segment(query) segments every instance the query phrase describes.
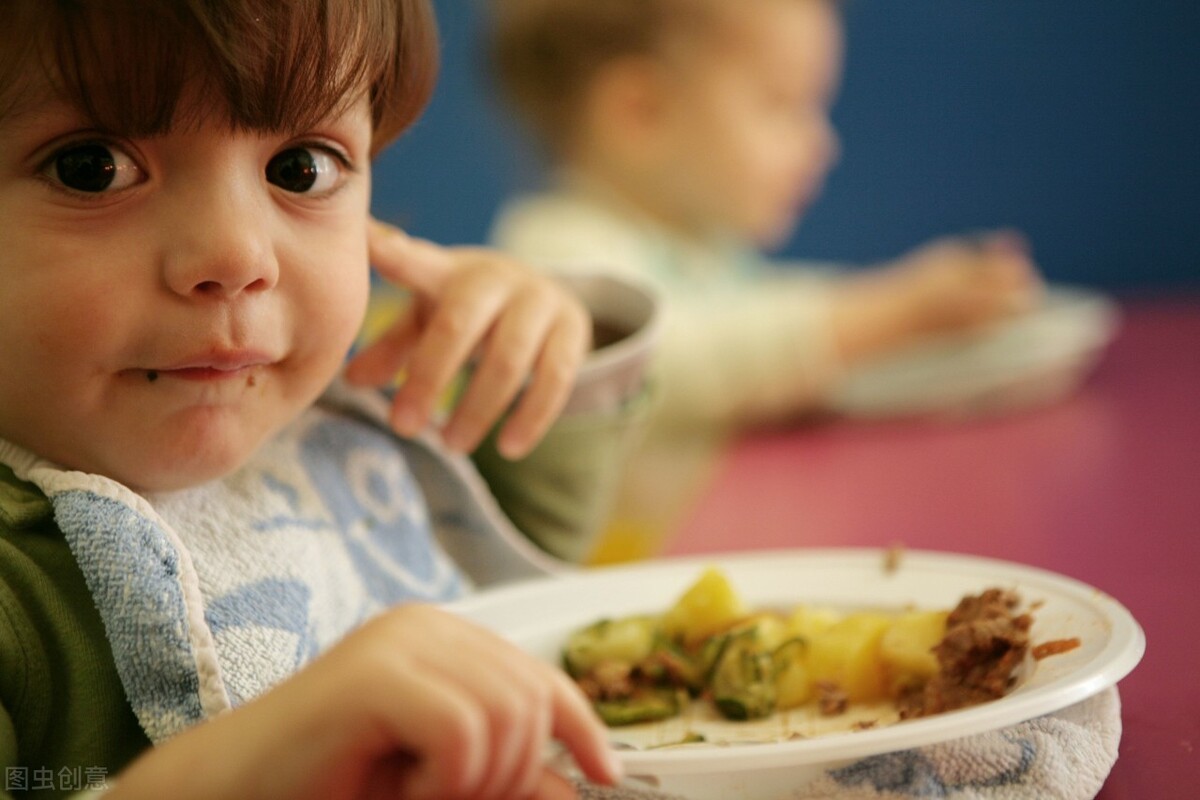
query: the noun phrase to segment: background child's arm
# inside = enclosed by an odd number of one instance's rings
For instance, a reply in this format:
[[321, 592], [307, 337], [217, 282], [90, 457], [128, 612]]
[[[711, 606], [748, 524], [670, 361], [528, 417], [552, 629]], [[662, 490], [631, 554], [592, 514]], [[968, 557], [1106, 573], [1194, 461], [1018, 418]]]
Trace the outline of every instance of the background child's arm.
[[575, 797], [568, 781], [545, 767], [545, 746], [552, 737], [559, 738], [574, 755], [583, 773], [596, 782], [612, 783], [620, 776], [606, 744], [605, 731], [580, 693], [560, 671], [463, 619], [429, 606], [409, 604], [375, 618], [279, 687], [228, 715], [200, 725], [145, 755], [115, 779], [109, 800], [233, 797], [255, 800], [354, 800], [377, 797], [435, 800], [482, 797], [554, 799]]
[[1023, 238], [1008, 231], [981, 237], [947, 237], [930, 242], [882, 268], [866, 270], [843, 281], [834, 296], [832, 320], [838, 352], [846, 365], [865, 361], [924, 336], [970, 329], [1031, 308], [1040, 296], [1042, 285]]
[[397, 229], [376, 222], [371, 233], [371, 260], [386, 279], [412, 291], [417, 301], [389, 332], [355, 356], [347, 370], [347, 379], [361, 385], [384, 385], [403, 368], [407, 375], [393, 402], [392, 425], [402, 434], [415, 435], [430, 421], [439, 400], [458, 372], [474, 354], [479, 356], [472, 379], [442, 434], [448, 446], [470, 452], [521, 392], [499, 435], [498, 447], [506, 457], [518, 457], [530, 451], [560, 412], [590, 344], [590, 319], [580, 302], [554, 281], [498, 253], [478, 248], [444, 248], [409, 237]]
[[675, 319], [661, 352], [664, 419], [681, 425], [725, 422], [736, 425], [779, 421], [820, 407], [846, 372], [902, 350], [932, 336], [960, 334], [1034, 307], [1041, 295], [1042, 283], [1022, 237], [1009, 231], [982, 236], [937, 239], [886, 265], [857, 271], [834, 272], [776, 269], [731, 287], [725, 299], [706, 294], [690, 296], [682, 284], [675, 293]]

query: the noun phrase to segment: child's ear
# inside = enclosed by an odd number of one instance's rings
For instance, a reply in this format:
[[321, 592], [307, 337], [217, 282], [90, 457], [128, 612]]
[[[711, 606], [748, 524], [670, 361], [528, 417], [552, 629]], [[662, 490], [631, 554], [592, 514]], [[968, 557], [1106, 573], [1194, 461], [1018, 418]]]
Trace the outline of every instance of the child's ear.
[[668, 97], [661, 65], [648, 58], [630, 57], [615, 61], [604, 67], [594, 78], [588, 102], [590, 127], [594, 133], [630, 144], [649, 143], [658, 132], [665, 114]]

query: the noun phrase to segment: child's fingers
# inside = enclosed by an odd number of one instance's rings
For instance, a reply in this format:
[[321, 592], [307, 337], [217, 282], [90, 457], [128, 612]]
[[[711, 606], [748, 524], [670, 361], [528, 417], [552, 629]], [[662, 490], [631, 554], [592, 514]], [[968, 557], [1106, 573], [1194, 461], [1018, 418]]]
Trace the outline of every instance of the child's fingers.
[[572, 313], [559, 318], [549, 335], [524, 392], [500, 432], [497, 442], [498, 451], [507, 458], [518, 458], [527, 454], [541, 439], [563, 408], [574, 384], [574, 380], [590, 346], [590, 333], [587, 320]]
[[494, 744], [487, 723], [472, 700], [454, 687], [444, 682], [413, 674], [409, 679], [413, 690], [404, 693], [403, 710], [398, 712], [394, 721], [403, 746], [415, 755], [416, 764], [403, 796], [417, 800], [443, 800], [448, 797], [474, 796], [485, 777], [488, 753]]
[[475, 369], [468, 388], [455, 410], [453, 417], [443, 433], [447, 446], [466, 452], [474, 449], [497, 419], [503, 414], [526, 380], [554, 323], [558, 308], [554, 299], [545, 292], [532, 292], [521, 296], [504, 312], [492, 331], [483, 357]]
[[[544, 749], [553, 731], [551, 694], [534, 670], [528, 668], [532, 658], [491, 640], [468, 636], [455, 638], [457, 647], [453, 657], [422, 660], [412, 680], [430, 707], [418, 701], [405, 711], [405, 745], [414, 749], [421, 759], [403, 797], [455, 798], [468, 796], [472, 800], [505, 800], [532, 795], [545, 764]], [[432, 763], [446, 758], [458, 748], [468, 748], [473, 757], [468, 770], [453, 757], [450, 765]]]
[[480, 273], [477, 279], [457, 282], [435, 310], [408, 359], [406, 380], [394, 400], [392, 423], [396, 430], [405, 435], [416, 435], [429, 421], [437, 404], [452, 381], [494, 322], [507, 300], [507, 291], [493, 285], [486, 274]]
[[529, 739], [526, 745], [527, 758], [524, 763], [524, 769], [517, 774], [514, 784], [517, 788], [518, 796], [536, 796], [546, 777], [545, 744], [550, 741], [553, 733], [554, 725], [552, 708], [549, 703], [544, 703], [540, 708], [529, 731]]
[[544, 686], [531, 686], [532, 675], [509, 675], [509, 690], [513, 698], [521, 701], [521, 708], [502, 708], [493, 718], [493, 748], [478, 800], [504, 800], [515, 797], [527, 797], [533, 790], [545, 763], [545, 746], [550, 740], [553, 728], [553, 709]]
[[537, 783], [530, 796], [534, 800], [577, 800], [578, 794], [573, 786], [567, 779], [550, 769], [543, 767], [538, 777]]
[[608, 743], [607, 731], [578, 687], [564, 674], [556, 670], [550, 669], [546, 679], [552, 682], [555, 724], [553, 734], [572, 754], [577, 764], [587, 778], [594, 782], [611, 785], [622, 779], [623, 769]]
[[501, 800], [522, 795], [515, 788], [522, 783], [529, 784], [528, 775], [542, 764], [542, 747], [549, 739], [550, 726], [546, 726], [542, 739], [537, 738], [541, 717], [550, 715], [550, 706], [545, 693], [532, 683], [528, 672], [523, 669], [524, 657], [518, 658], [516, 666], [505, 659], [504, 653], [487, 646], [476, 649], [465, 646], [459, 656], [465, 659], [474, 657], [476, 667], [481, 666], [484, 674], [471, 674], [469, 685], [484, 709], [490, 726], [492, 745], [482, 780], [473, 800]]
[[[503, 676], [513, 695], [524, 699], [525, 714], [514, 717], [511, 710], [493, 715], [493, 752], [476, 800], [506, 800], [510, 798], [539, 797], [548, 790], [551, 797], [574, 797], [574, 791], [565, 780], [547, 780], [546, 745], [558, 731], [572, 731], [576, 743], [564, 740], [566, 747], [573, 752], [584, 773], [597, 782], [619, 781], [619, 769], [608, 755], [607, 737], [602, 726], [576, 687], [554, 668], [531, 660], [522, 654], [520, 658], [506, 664], [501, 657], [490, 662], [497, 675]], [[601, 753], [590, 755], [591, 761], [600, 761], [594, 768], [582, 766], [590, 757], [580, 753], [579, 748], [600, 748]], [[562, 688], [578, 696], [578, 703], [563, 703], [556, 695]], [[578, 733], [580, 726], [593, 725], [592, 735]]]
[[[412, 329], [395, 330], [356, 356], [346, 374], [352, 382], [383, 384], [403, 365], [407, 375], [393, 402], [391, 424], [398, 433], [415, 436], [428, 422], [459, 370], [484, 339], [490, 339], [484, 356], [445, 433], [447, 445], [463, 451], [473, 449], [516, 397], [528, 377], [528, 387], [501, 432], [498, 445], [504, 456], [517, 457], [531, 450], [563, 407], [588, 346], [589, 326], [584, 308], [544, 278], [534, 278], [527, 268], [489, 251], [460, 248], [450, 251], [408, 236], [398, 229], [376, 222], [370, 228], [370, 254], [378, 272], [435, 305], [431, 318], [414, 344]], [[559, 322], [549, 321], [552, 314], [558, 314]]]
[[[524, 731], [524, 740], [517, 748], [515, 761], [495, 759], [489, 764], [489, 789], [504, 788], [499, 797], [524, 796], [516, 793], [518, 787], [539, 784], [528, 779], [541, 773], [545, 762], [544, 746], [552, 736], [558, 738], [573, 755], [586, 776], [598, 783], [614, 783], [620, 779], [621, 769], [608, 745], [606, 729], [579, 688], [560, 669], [534, 658], [514, 645], [472, 625], [464, 625], [452, 640], [456, 654], [454, 658], [440, 659], [443, 673], [464, 687], [468, 687], [489, 706], [488, 714], [497, 738], [511, 737], [516, 731]], [[496, 705], [497, 698], [519, 699], [515, 708], [510, 701]]]
[[449, 251], [425, 240], [411, 237], [400, 229], [373, 219], [368, 230], [369, 258], [376, 271], [390, 282], [407, 288], [418, 293], [427, 295], [436, 293], [446, 279], [455, 269], [454, 257]]
[[1031, 256], [1028, 242], [1018, 233], [1009, 231], [995, 233], [985, 244], [984, 255], [985, 291], [991, 292], [997, 299], [1001, 309], [1013, 313], [1027, 311], [1040, 302], [1046, 286]]
[[981, 237], [982, 246], [987, 250], [995, 253], [1017, 255], [1028, 258], [1032, 250], [1031, 244], [1027, 236], [1022, 232], [1016, 229], [1005, 228], [992, 231]]
[[448, 639], [430, 644], [453, 648], [453, 654], [430, 653], [422, 657], [423, 667], [460, 687], [475, 700], [487, 721], [491, 744], [483, 776], [471, 797], [475, 800], [500, 800], [531, 796], [545, 765], [545, 747], [552, 735], [556, 705], [553, 697], [554, 683], [546, 677], [557, 672], [554, 668], [535, 659], [514, 646], [481, 629], [465, 626], [454, 629], [444, 626]]
[[418, 337], [419, 327], [416, 309], [407, 309], [384, 334], [354, 355], [346, 367], [345, 376], [350, 383], [362, 386], [381, 386], [390, 382], [403, 367]]
[[508, 642], [496, 643], [489, 634], [486, 640], [479, 641], [478, 660], [505, 688], [496, 692], [495, 696], [506, 694], [511, 699], [508, 707], [501, 706], [498, 713], [493, 712], [496, 736], [506, 744], [505, 749], [495, 747], [481, 800], [505, 800], [511, 797], [528, 797], [536, 788], [546, 763], [546, 746], [551, 740], [555, 724], [556, 705], [553, 699], [554, 684], [545, 677], [547, 672], [558, 672], [554, 668], [539, 661]]

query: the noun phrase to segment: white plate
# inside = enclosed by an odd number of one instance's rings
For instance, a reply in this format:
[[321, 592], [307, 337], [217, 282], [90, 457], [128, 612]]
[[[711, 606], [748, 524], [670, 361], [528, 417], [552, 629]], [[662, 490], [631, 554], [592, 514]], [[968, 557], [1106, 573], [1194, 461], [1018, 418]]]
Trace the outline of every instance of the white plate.
[[852, 371], [831, 402], [832, 409], [847, 416], [871, 418], [929, 414], [965, 417], [999, 413], [1053, 402], [1074, 391], [1092, 370], [1117, 331], [1119, 319], [1118, 306], [1104, 294], [1081, 288], [1050, 286], [1039, 307], [974, 332], [936, 337]]
[[[833, 732], [811, 738], [731, 747], [703, 744], [656, 750], [619, 752], [629, 775], [648, 776], [655, 786], [700, 800], [768, 797], [779, 791], [801, 785], [827, 769], [857, 758], [931, 744], [1012, 725], [1072, 705], [1116, 683], [1136, 666], [1146, 646], [1141, 628], [1122, 605], [1098, 589], [1051, 572], [998, 560], [929, 552], [906, 552], [895, 572], [884, 572], [885, 551], [865, 549], [774, 551], [665, 560], [591, 570], [484, 591], [450, 607], [547, 660], [558, 664], [560, 648], [568, 632], [601, 618], [664, 611], [710, 564], [719, 566], [751, 607], [785, 607], [799, 603], [847, 608], [952, 608], [962, 596], [994, 586], [1015, 589], [1026, 604], [1035, 604], [1032, 644], [1077, 636], [1082, 646], [1038, 662], [1028, 661], [1017, 686], [1004, 698], [976, 707], [865, 730]], [[622, 740], [622, 729], [613, 729], [613, 740]]]

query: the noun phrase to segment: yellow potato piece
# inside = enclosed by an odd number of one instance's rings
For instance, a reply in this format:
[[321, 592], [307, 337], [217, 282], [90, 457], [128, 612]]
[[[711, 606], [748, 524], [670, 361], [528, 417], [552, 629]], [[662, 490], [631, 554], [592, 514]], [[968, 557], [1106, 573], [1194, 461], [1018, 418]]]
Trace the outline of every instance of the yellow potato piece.
[[824, 631], [843, 618], [844, 615], [830, 608], [818, 606], [807, 606], [801, 605], [795, 607], [787, 621], [787, 626], [790, 637], [808, 640]]
[[709, 568], [700, 577], [676, 602], [661, 620], [665, 635], [693, 646], [711, 635], [724, 629], [746, 616], [747, 610], [742, 600], [722, 572], [714, 568]]
[[932, 649], [944, 638], [948, 611], [909, 611], [898, 616], [883, 634], [880, 644], [880, 656], [892, 691], [897, 692], [905, 686], [923, 682], [937, 673], [938, 663]]
[[889, 616], [877, 613], [864, 612], [851, 614], [812, 637], [809, 641], [807, 662], [813, 682], [830, 681], [845, 691], [850, 702], [873, 702], [885, 697], [885, 677], [880, 655], [881, 640], [891, 621]]
[[812, 677], [807, 662], [808, 645], [803, 640], [795, 639], [785, 643], [774, 652], [776, 704], [779, 709], [784, 710], [798, 707], [809, 701], [813, 695]]

